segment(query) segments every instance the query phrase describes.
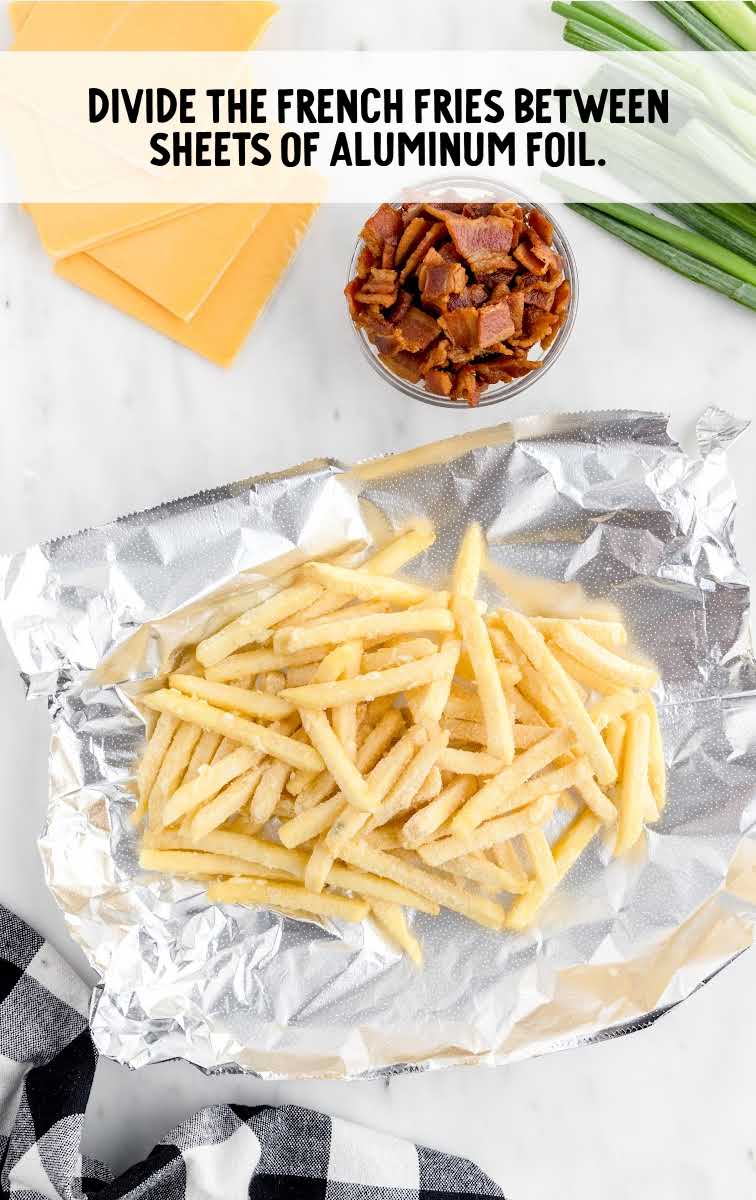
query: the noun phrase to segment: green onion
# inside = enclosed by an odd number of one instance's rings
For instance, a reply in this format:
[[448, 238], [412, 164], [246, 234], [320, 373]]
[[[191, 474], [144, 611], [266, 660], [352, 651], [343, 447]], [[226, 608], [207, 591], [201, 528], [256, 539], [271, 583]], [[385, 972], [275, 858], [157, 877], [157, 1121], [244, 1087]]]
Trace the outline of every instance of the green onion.
[[752, 235], [732, 224], [719, 215], [700, 205], [683, 203], [660, 203], [658, 207], [684, 223], [690, 228], [756, 264], [756, 235]]
[[753, 207], [745, 204], [725, 203], [705, 203], [703, 207], [719, 216], [727, 222], [756, 236], [756, 212]]
[[580, 204], [569, 204], [570, 208], [636, 249], [694, 282], [706, 286], [751, 309], [756, 311], [756, 288], [726, 272], [645, 232], [621, 222], [592, 206]]
[[[595, 17], [643, 45], [648, 51], [671, 51], [675, 47], [644, 25], [632, 18], [610, 3], [587, 0], [574, 0], [571, 7], [581, 12]], [[574, 19], [579, 20], [584, 19], [576, 15]]]
[[739, 45], [701, 13], [694, 5], [686, 0], [653, 0], [654, 6], [703, 48], [713, 51], [740, 51]]
[[627, 50], [646, 51], [650, 48], [643, 42], [619, 29], [615, 26], [581, 9], [574, 3], [566, 3], [561, 0], [553, 0], [551, 7], [552, 11], [568, 20], [579, 22], [581, 26], [601, 35], [612, 42], [611, 50]]
[[756, 51], [756, 14], [747, 5], [736, 0], [712, 0], [712, 2], [699, 2], [695, 0], [695, 7], [724, 33], [728, 35], [743, 50]]
[[714, 266], [756, 288], [756, 264], [707, 237], [656, 216], [652, 213], [625, 203], [598, 202], [591, 205], [602, 213]]

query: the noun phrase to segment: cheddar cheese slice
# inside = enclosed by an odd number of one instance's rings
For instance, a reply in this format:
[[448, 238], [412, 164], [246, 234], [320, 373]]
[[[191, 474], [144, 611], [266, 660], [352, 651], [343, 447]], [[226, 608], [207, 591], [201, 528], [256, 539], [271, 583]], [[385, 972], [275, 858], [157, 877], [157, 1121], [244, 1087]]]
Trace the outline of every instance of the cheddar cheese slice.
[[270, 209], [265, 205], [226, 204], [210, 206], [92, 248], [89, 252], [99, 263], [157, 302], [179, 319], [190, 321]]
[[60, 276], [219, 365], [229, 366], [260, 315], [296, 250], [316, 210], [317, 205], [276, 205], [271, 208], [191, 321], [182, 321], [87, 254], [77, 254], [59, 261], [55, 269]]
[[33, 4], [33, 0], [11, 0], [9, 7], [9, 14], [12, 31], [17, 34], [24, 24], [30, 14]]

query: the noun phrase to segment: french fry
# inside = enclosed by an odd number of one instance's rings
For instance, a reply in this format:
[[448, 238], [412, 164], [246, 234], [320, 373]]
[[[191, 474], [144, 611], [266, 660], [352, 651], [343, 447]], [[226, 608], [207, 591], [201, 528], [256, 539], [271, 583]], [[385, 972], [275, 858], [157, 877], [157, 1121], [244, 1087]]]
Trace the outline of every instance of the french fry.
[[533, 869], [535, 878], [539, 885], [547, 891], [557, 884], [558, 874], [550, 844], [542, 829], [533, 829], [524, 832], [523, 838]]
[[142, 697], [142, 702], [148, 707], [158, 711], [168, 712], [204, 731], [219, 733], [240, 744], [288, 762], [292, 767], [315, 771], [322, 768], [324, 762], [316, 750], [274, 730], [215, 707], [202, 700], [192, 699], [172, 690], [165, 689]]
[[[542, 636], [526, 618], [509, 610], [500, 610], [498, 614], [510, 634], [521, 648], [535, 670], [540, 671], [562, 707], [566, 721], [574, 730], [577, 738], [593, 766], [599, 782], [606, 785], [615, 781], [616, 769], [602, 739], [563, 668], [550, 652]], [[610, 652], [601, 650], [604, 655]]]
[[282, 794], [286, 780], [290, 772], [288, 764], [277, 761], [269, 764], [263, 772], [253, 794], [250, 806], [250, 816], [251, 822], [259, 827], [263, 827], [274, 814]]
[[436, 654], [399, 667], [357, 676], [352, 679], [322, 684], [314, 683], [305, 687], [289, 689], [282, 693], [283, 697], [301, 709], [321, 710], [345, 703], [354, 703], [364, 700], [371, 700], [381, 695], [392, 694], [438, 678], [447, 671], [447, 664], [442, 654]]
[[[332, 714], [332, 723], [335, 734], [339, 739], [348, 757], [355, 762], [357, 753], [357, 705], [353, 701], [334, 708]], [[362, 659], [363, 647], [361, 642], [348, 643], [344, 650], [348, 651], [342, 676], [347, 679], [353, 678], [359, 673]]]
[[623, 686], [581, 662], [572, 655], [568, 653], [556, 641], [549, 641], [549, 647], [556, 660], [563, 668], [578, 689], [589, 692], [596, 692], [606, 695], [611, 695]]
[[417, 967], [421, 967], [423, 963], [423, 953], [419, 942], [408, 929], [404, 912], [401, 906], [380, 901], [372, 901], [370, 908], [371, 916], [381, 931], [405, 953]]
[[205, 876], [213, 877], [247, 875], [264, 878], [286, 878], [282, 873], [270, 872], [264, 867], [248, 863], [233, 857], [186, 849], [156, 849], [142, 848], [139, 858], [140, 866], [145, 870], [190, 877]]
[[366, 901], [347, 898], [333, 894], [317, 895], [312, 894], [299, 884], [247, 879], [209, 883], [207, 890], [209, 901], [216, 903], [225, 903], [268, 907], [281, 906], [291, 911], [341, 919], [350, 922], [360, 922], [368, 915], [369, 906]]
[[528, 880], [522, 878], [522, 872], [518, 875], [511, 873], [488, 860], [481, 854], [472, 853], [458, 857], [445, 865], [445, 871], [469, 880], [497, 892], [505, 891], [514, 894], [522, 894], [527, 890]]
[[657, 709], [651, 696], [647, 696], [643, 702], [643, 708], [649, 719], [649, 782], [658, 815], [663, 813], [666, 803], [666, 769], [663, 744]]
[[148, 799], [169, 746], [179, 725], [178, 719], [164, 712], [158, 718], [137, 772], [138, 803], [132, 819], [137, 822], [142, 818], [147, 809]]
[[462, 637], [464, 646], [468, 652], [477, 684], [487, 736], [486, 742], [488, 751], [491, 755], [502, 758], [505, 764], [511, 763], [514, 757], [513, 716], [509, 710], [501, 680], [497, 672], [496, 661], [486, 626], [472, 597], [463, 594], [455, 597], [454, 612]]
[[206, 678], [218, 682], [231, 682], [271, 671], [285, 671], [289, 668], [305, 666], [318, 663], [326, 652], [324, 646], [317, 646], [290, 654], [277, 654], [273, 650], [266, 648], [243, 652], [229, 656], [212, 667], [206, 668]]
[[439, 765], [441, 769], [461, 775], [493, 776], [500, 772], [505, 766], [504, 760], [484, 752], [480, 752], [447, 748], [442, 753], [439, 759]]
[[216, 750], [211, 759], [211, 765], [216, 765], [224, 758], [238, 749], [239, 743], [230, 738], [222, 736], [219, 741]]
[[309, 666], [288, 668], [285, 673], [285, 688], [290, 688], [304, 686], [314, 682], [316, 672], [316, 668], [312, 665]]
[[196, 649], [197, 658], [203, 667], [212, 667], [243, 646], [259, 640], [267, 640], [268, 630], [283, 620], [307, 607], [322, 595], [323, 590], [318, 584], [300, 583], [287, 588], [255, 607], [248, 610], [217, 633], [199, 643]]
[[403, 689], [407, 692], [407, 699], [416, 722], [427, 720], [439, 723], [448, 700], [461, 649], [461, 642], [455, 637], [450, 635], [444, 638], [439, 653], [435, 657], [439, 662], [440, 673], [423, 686], [416, 688], [412, 685]]
[[365, 600], [383, 600], [393, 605], [406, 606], [422, 602], [427, 596], [427, 590], [417, 585], [388, 576], [315, 562], [306, 565], [303, 569], [303, 575], [319, 584], [328, 590]]
[[625, 717], [626, 730], [623, 760], [623, 771], [619, 788], [619, 821], [614, 855], [620, 855], [630, 850], [641, 836], [647, 799], [650, 737], [650, 722], [647, 712], [635, 710]]
[[180, 785], [185, 774], [201, 732], [198, 728], [189, 724], [181, 724], [176, 731], [164, 757], [149, 796], [148, 803], [149, 823], [153, 825], [161, 822], [163, 810], [169, 799]]
[[621, 718], [614, 718], [606, 727], [603, 732], [605, 742], [617, 769], [619, 779], [622, 773], [623, 752], [625, 735], [625, 721]]
[[383, 801], [379, 809], [366, 826], [368, 831], [380, 827], [411, 808], [420, 789], [448, 743], [448, 732], [438, 730], [431, 734], [427, 743], [419, 749], [399, 779]]
[[331, 775], [347, 801], [356, 808], [366, 812], [375, 812], [378, 805], [363, 776], [348, 756], [323, 712], [303, 710], [301, 712], [302, 724], [310, 740], [317, 750]]
[[654, 669], [621, 657], [605, 647], [598, 644], [584, 632], [572, 624], [565, 624], [555, 632], [554, 639], [565, 651], [580, 662], [618, 685], [626, 687], [651, 688], [658, 682], [658, 673]]
[[442, 776], [438, 766], [434, 766], [429, 773], [417, 793], [415, 799], [415, 804], [424, 805], [438, 797], [442, 790], [443, 786]]
[[444, 788], [437, 798], [425, 807], [411, 816], [404, 825], [402, 831], [402, 841], [408, 848], [413, 848], [426, 842], [434, 832], [442, 826], [474, 792], [477, 787], [477, 780], [471, 776], [460, 776]]
[[361, 565], [363, 570], [383, 575], [393, 575], [410, 561], [418, 556], [433, 545], [435, 541], [435, 532], [429, 521], [416, 521], [387, 544], [376, 551]]
[[277, 696], [280, 691], [287, 686], [287, 676], [284, 672], [276, 671], [269, 671], [257, 676], [257, 682], [258, 690], [271, 696]]
[[444, 907], [449, 908], [484, 926], [497, 930], [503, 927], [507, 911], [501, 906], [488, 898], [471, 893], [461, 887], [444, 881], [423, 869], [409, 864], [388, 853], [375, 849], [364, 842], [349, 842], [342, 847], [341, 856], [352, 865], [389, 879]]
[[419, 848], [418, 853], [429, 866], [440, 866], [467, 853], [486, 850], [506, 840], [510, 840], [540, 825], [551, 815], [555, 802], [556, 793], [543, 795], [525, 807], [488, 821], [476, 829], [467, 838], [454, 834], [429, 843]]
[[196, 778], [202, 767], [209, 765], [212, 761], [221, 741], [220, 735], [212, 733], [202, 733], [195, 747], [184, 778], [182, 786]]
[[249, 802], [258, 784], [264, 768], [262, 763], [258, 762], [231, 782], [209, 801], [200, 807], [189, 820], [187, 835], [193, 843], [199, 843], [205, 837], [221, 826], [224, 822], [237, 813]]
[[236, 712], [242, 715], [271, 721], [280, 719], [291, 714], [293, 710], [292, 706], [279, 698], [261, 691], [256, 692], [244, 688], [211, 681], [200, 677], [173, 673], [169, 678], [169, 687], [177, 690], [188, 696], [204, 700], [216, 707], [228, 711]]
[[531, 616], [532, 622], [536, 628], [548, 638], [556, 635], [559, 631], [567, 626], [572, 626], [603, 646], [610, 648], [624, 647], [627, 643], [627, 633], [623, 624], [617, 621], [599, 620], [584, 617], [568, 618], [560, 618]]
[[484, 546], [482, 530], [478, 524], [472, 524], [468, 528], [462, 541], [453, 570], [452, 579], [452, 591], [455, 597], [474, 597], [477, 589], [479, 577], [484, 557]]
[[436, 653], [438, 648], [435, 643], [427, 639], [420, 638], [411, 640], [401, 641], [381, 649], [363, 654], [361, 672], [366, 673], [371, 671], [382, 670], [404, 665], [417, 659]]
[[534, 881], [526, 894], [515, 901], [507, 914], [506, 927], [513, 931], [521, 931], [531, 924], [540, 908], [557, 884], [563, 880], [601, 828], [601, 823], [594, 814], [586, 810], [567, 828], [554, 845], [553, 856], [557, 874], [550, 886], [545, 885], [538, 880]]
[[567, 617], [580, 615], [588, 603], [585, 593], [579, 584], [541, 579], [536, 580], [492, 561], [490, 557], [486, 557], [483, 563], [483, 571], [499, 590], [527, 614]]
[[347, 805], [341, 793], [337, 791], [336, 795], [322, 801], [316, 806], [297, 813], [293, 818], [280, 826], [278, 830], [279, 839], [286, 847], [295, 848], [328, 831], [339, 814]]
[[377, 613], [355, 617], [345, 615], [340, 619], [314, 625], [296, 626], [277, 632], [274, 636], [274, 649], [281, 652], [290, 652], [320, 643], [332, 645], [350, 641], [393, 637], [400, 634], [454, 631], [454, 620], [448, 609], [433, 609], [419, 608], [395, 613]]
[[[517, 882], [516, 894], [524, 894], [529, 885], [529, 878], [516, 851], [512, 840], [506, 840], [491, 846], [487, 852], [498, 866], [509, 873], [512, 879]], [[535, 829], [522, 834], [523, 840], [527, 842], [530, 837], [540, 835], [549, 844], [541, 829]]]
[[462, 836], [469, 834], [484, 821], [499, 811], [509, 797], [517, 794], [517, 790], [570, 748], [572, 740], [570, 732], [564, 729], [555, 731], [523, 753], [509, 766], [503, 768], [460, 809], [453, 819], [452, 826], [455, 833]]
[[260, 753], [244, 747], [237, 747], [233, 752], [210, 766], [206, 766], [190, 782], [182, 784], [165, 802], [159, 815], [159, 822], [162, 827], [173, 825], [183, 817], [214, 797], [231, 782], [256, 765], [260, 759]]
[[642, 703], [643, 697], [638, 693], [624, 690], [615, 692], [589, 707], [588, 712], [597, 728], [602, 731], [608, 727], [615, 720], [623, 717]]
[[611, 825], [617, 821], [617, 809], [611, 801], [601, 790], [595, 780], [586, 762], [582, 761], [578, 765], [579, 773], [575, 786], [587, 807], [605, 824]]

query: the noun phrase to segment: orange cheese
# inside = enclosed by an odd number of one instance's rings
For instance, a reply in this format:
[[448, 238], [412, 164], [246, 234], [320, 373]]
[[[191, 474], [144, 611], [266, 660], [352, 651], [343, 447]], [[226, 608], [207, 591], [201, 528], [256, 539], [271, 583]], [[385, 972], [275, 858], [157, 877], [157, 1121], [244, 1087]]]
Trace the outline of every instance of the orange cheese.
[[276, 205], [271, 208], [192, 320], [182, 321], [87, 254], [77, 254], [58, 262], [55, 269], [60, 276], [219, 365], [230, 365], [287, 267], [316, 210], [316, 205]]
[[269, 210], [269, 206], [228, 204], [210, 206], [92, 248], [89, 252], [99, 263], [157, 302], [178, 318], [187, 321], [193, 317]]
[[14, 33], [18, 33], [24, 24], [30, 13], [33, 6], [33, 0], [11, 0], [9, 7], [9, 12], [11, 27]]
[[[37, 0], [16, 37], [15, 50], [83, 50], [104, 49], [124, 51], [155, 50], [246, 50], [258, 40], [277, 7], [266, 0], [147, 0], [137, 3], [78, 0]], [[201, 206], [173, 204], [71, 204], [28, 205], [44, 248], [53, 258], [69, 255], [193, 210]]]

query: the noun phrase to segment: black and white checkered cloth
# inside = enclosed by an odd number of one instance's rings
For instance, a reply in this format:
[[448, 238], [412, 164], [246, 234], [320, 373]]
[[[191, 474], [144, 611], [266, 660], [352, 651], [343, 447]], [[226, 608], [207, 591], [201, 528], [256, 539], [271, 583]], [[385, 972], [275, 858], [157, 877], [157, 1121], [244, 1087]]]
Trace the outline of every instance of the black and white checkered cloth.
[[475, 1164], [298, 1107], [214, 1106], [203, 1110], [162, 1138], [147, 1158], [116, 1179], [103, 1164], [81, 1157], [81, 1142], [86, 1109], [97, 1061], [87, 1022], [89, 991], [52, 947], [15, 915], [0, 906], [0, 1196], [21, 1200], [285, 1200], [452, 1200], [456, 1197], [502, 1197], [501, 1191]]

